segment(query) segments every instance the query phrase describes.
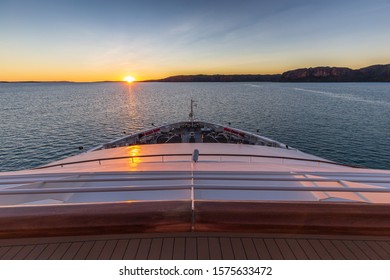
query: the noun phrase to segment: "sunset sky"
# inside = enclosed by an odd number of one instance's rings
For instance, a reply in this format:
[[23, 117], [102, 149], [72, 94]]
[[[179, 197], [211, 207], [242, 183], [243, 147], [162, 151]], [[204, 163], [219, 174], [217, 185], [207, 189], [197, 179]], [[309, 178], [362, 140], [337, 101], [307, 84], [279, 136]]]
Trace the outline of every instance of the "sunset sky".
[[252, 74], [279, 73], [291, 69], [316, 66], [342, 66], [357, 68], [374, 64], [390, 64], [390, 0], [349, 1], [337, 0], [283, 0], [225, 1], [201, 0], [153, 1], [149, 0], [127, 1], [114, 0], [106, 1], [70, 0], [55, 1], [27, 0], [0, 0], [0, 81], [42, 80], [47, 81], [59, 80], [80, 81], [121, 80], [126, 76], [132, 75], [138, 80], [158, 78], [181, 74]]

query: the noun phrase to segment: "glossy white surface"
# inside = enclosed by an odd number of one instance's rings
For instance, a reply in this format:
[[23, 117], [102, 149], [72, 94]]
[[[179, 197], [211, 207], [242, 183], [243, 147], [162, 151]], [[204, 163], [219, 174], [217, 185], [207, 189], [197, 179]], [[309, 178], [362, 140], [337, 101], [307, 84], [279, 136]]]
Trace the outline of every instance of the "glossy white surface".
[[[57, 166], [40, 169], [0, 173], [0, 206], [57, 204], [70, 203], [95, 203], [121, 201], [192, 200], [259, 201], [335, 201], [347, 203], [359, 202], [368, 203], [390, 203], [390, 171], [355, 168], [321, 162], [326, 160], [299, 151], [260, 146], [235, 144], [185, 144], [162, 144], [122, 147], [85, 153], [50, 164]], [[199, 149], [200, 154], [198, 162], [193, 162], [191, 155], [195, 149]], [[89, 160], [93, 162], [74, 163]], [[105, 160], [118, 157], [127, 158]]]

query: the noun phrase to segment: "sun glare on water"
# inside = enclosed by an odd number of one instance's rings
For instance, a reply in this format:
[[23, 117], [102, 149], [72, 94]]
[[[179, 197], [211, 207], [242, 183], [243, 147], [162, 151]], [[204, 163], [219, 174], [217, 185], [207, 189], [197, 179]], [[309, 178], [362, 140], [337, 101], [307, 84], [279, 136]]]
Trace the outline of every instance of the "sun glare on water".
[[126, 76], [123, 80], [129, 83], [134, 82], [136, 79], [134, 77], [130, 76]]

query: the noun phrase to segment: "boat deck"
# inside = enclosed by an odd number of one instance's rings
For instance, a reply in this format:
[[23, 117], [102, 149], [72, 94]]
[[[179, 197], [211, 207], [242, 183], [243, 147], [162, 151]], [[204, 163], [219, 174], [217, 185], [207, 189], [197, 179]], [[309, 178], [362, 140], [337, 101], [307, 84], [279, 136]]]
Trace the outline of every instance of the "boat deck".
[[[390, 259], [390, 171], [349, 167], [298, 151], [269, 139], [229, 128], [216, 126], [211, 132], [199, 127], [199, 134], [190, 131], [185, 135], [176, 127], [166, 126], [116, 140], [87, 152], [30, 170], [2, 173], [0, 177], [0, 259], [243, 259]], [[190, 143], [175, 144], [158, 137], [177, 137]], [[206, 141], [208, 135], [219, 142]], [[230, 144], [234, 139], [243, 144]], [[186, 137], [195, 137], [195, 143]], [[164, 143], [148, 145], [149, 142]], [[245, 140], [254, 145], [245, 145]], [[204, 142], [197, 143], [202, 137]]]
[[91, 149], [90, 151], [120, 147], [147, 144], [180, 143], [219, 143], [242, 144], [258, 145], [262, 146], [275, 147], [286, 149], [293, 149], [286, 145], [263, 136], [253, 133], [221, 125], [198, 121], [194, 122], [184, 122], [174, 123], [159, 127], [155, 127], [135, 134], [127, 135], [97, 147]]
[[137, 234], [73, 237], [6, 239], [0, 240], [0, 259], [5, 260], [13, 259], [18, 260], [82, 260], [86, 259], [97, 260], [151, 260], [194, 259], [207, 260], [211, 259], [220, 260], [255, 260], [259, 259], [274, 260], [384, 260], [390, 259], [390, 237], [338, 236], [290, 235], [281, 235], [226, 233], [166, 233], [164, 234]]

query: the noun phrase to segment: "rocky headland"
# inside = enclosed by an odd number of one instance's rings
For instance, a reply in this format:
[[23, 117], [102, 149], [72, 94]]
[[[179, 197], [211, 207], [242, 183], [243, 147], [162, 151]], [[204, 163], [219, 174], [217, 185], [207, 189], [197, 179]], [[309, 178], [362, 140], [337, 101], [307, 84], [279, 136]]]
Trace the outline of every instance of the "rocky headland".
[[155, 80], [149, 80], [144, 82], [390, 82], [390, 64], [384, 65], [374, 65], [355, 70], [344, 67], [324, 67], [304, 68], [288, 71], [281, 74], [261, 75], [205, 75], [201, 74], [197, 75], [185, 75], [171, 76], [166, 78]]

